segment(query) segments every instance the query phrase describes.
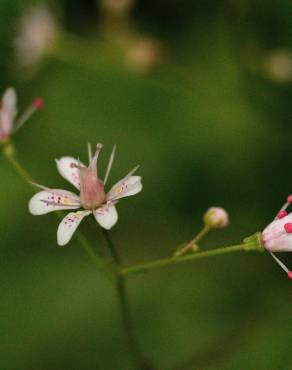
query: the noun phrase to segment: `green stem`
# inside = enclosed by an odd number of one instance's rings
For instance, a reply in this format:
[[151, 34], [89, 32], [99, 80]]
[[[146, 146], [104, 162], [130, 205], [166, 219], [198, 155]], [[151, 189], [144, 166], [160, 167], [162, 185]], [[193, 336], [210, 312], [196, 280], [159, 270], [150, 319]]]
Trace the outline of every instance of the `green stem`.
[[171, 257], [154, 261], [147, 263], [120, 269], [119, 271], [122, 276], [139, 273], [168, 266], [170, 265], [182, 263], [198, 259], [201, 259], [218, 255], [228, 254], [236, 252], [254, 250], [260, 250], [254, 243], [247, 244], [242, 244], [231, 246], [223, 247], [211, 250], [200, 252], [179, 257]]
[[16, 152], [15, 148], [13, 144], [10, 140], [6, 140], [2, 145], [3, 145], [2, 150], [2, 152], [4, 156], [21, 178], [22, 177], [31, 187], [35, 187], [31, 184], [33, 182], [33, 178], [31, 176], [26, 170], [19, 162], [16, 157]]
[[[11, 140], [6, 140], [2, 145], [2, 152], [4, 156], [21, 178], [23, 178], [29, 187], [35, 189], [35, 186], [33, 184], [34, 181], [32, 177], [28, 172], [21, 164], [18, 160], [16, 154], [16, 150]], [[98, 268], [106, 268], [107, 271], [112, 273], [110, 266], [103, 261], [96, 255], [91, 246], [83, 234], [79, 230], [75, 234], [77, 239], [84, 250], [93, 262]], [[59, 219], [63, 217], [59, 211], [53, 214]]]
[[175, 252], [174, 255], [176, 257], [181, 256], [185, 254], [189, 251], [192, 250], [193, 246], [200, 240], [210, 231], [210, 227], [207, 225], [205, 225], [199, 233], [189, 242], [183, 247]]
[[[116, 272], [116, 290], [120, 308], [122, 319], [123, 324], [125, 332], [125, 336], [127, 343], [127, 347], [135, 365], [135, 369], [144, 370], [149, 370], [153, 368], [144, 357], [141, 353], [137, 343], [133, 328], [127, 295], [124, 276]], [[118, 272], [121, 267], [120, 259], [117, 252], [114, 244], [111, 239], [108, 231], [102, 228], [102, 232], [108, 247], [113, 260], [114, 264]]]

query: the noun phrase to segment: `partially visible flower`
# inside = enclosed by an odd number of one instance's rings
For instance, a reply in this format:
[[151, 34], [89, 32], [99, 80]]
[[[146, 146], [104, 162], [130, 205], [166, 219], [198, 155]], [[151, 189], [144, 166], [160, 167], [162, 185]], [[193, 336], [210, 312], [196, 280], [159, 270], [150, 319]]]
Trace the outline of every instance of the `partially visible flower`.
[[275, 81], [280, 83], [284, 83], [291, 82], [292, 78], [292, 54], [291, 50], [280, 49], [278, 50], [273, 50], [267, 57], [265, 63], [265, 67], [269, 77]]
[[289, 279], [292, 279], [292, 272], [275, 256], [273, 252], [292, 252], [292, 213], [288, 214], [286, 210], [291, 203], [292, 205], [292, 195], [288, 196], [287, 201], [278, 213], [275, 219], [266, 227], [262, 233], [262, 242], [265, 249], [270, 252], [272, 256], [276, 261], [288, 275]]
[[75, 212], [70, 212], [61, 222], [58, 228], [57, 235], [57, 243], [62, 246], [68, 243], [71, 239], [75, 231], [84, 217], [92, 214], [101, 227], [107, 229], [111, 229], [116, 223], [118, 219], [117, 211], [115, 206], [121, 198], [134, 195], [142, 191], [141, 176], [132, 176], [139, 167], [136, 167], [117, 183], [106, 194], [104, 187], [106, 183], [113, 163], [115, 152], [115, 146], [113, 149], [103, 182], [98, 176], [97, 169], [97, 160], [103, 144], [97, 144], [94, 156], [92, 156], [90, 145], [89, 148], [89, 166], [87, 167], [78, 160], [72, 157], [63, 157], [56, 161], [58, 170], [61, 175], [80, 191], [80, 196], [66, 190], [49, 188], [34, 184], [43, 190], [34, 195], [29, 202], [29, 211], [34, 215], [40, 215], [59, 210], [74, 210], [82, 208], [82, 210]]
[[140, 37], [133, 40], [128, 46], [125, 55], [125, 59], [126, 67], [135, 72], [142, 73], [147, 73], [162, 62], [162, 48], [159, 42], [153, 39], [144, 37]]
[[29, 8], [23, 16], [20, 21], [18, 32], [14, 42], [16, 55], [19, 64], [26, 66], [34, 64], [46, 54], [50, 49], [54, 47], [57, 38], [58, 30], [58, 26], [56, 20], [51, 12], [45, 4], [38, 4]]
[[229, 223], [229, 218], [228, 214], [225, 209], [224, 209], [220, 207], [212, 207], [208, 209], [203, 218], [206, 225], [207, 226], [212, 229], [217, 228], [222, 228], [226, 227]]
[[122, 16], [120, 15], [126, 14], [131, 10], [135, 2], [135, 0], [99, 0], [99, 4], [100, 3], [103, 10], [110, 14], [115, 15]]
[[0, 109], [0, 142], [6, 140], [18, 130], [30, 117], [36, 110], [40, 110], [43, 106], [43, 102], [40, 98], [36, 98], [30, 106], [22, 113], [20, 117], [16, 121], [17, 111], [17, 97], [16, 92], [14, 88], [11, 87], [6, 89], [2, 97]]

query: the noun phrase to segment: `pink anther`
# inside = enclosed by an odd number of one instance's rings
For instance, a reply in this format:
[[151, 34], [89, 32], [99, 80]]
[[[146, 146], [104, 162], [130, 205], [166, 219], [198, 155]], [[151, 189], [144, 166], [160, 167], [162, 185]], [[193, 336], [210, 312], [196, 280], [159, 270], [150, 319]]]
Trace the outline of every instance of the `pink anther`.
[[286, 223], [284, 226], [285, 231], [288, 233], [292, 233], [292, 223]]

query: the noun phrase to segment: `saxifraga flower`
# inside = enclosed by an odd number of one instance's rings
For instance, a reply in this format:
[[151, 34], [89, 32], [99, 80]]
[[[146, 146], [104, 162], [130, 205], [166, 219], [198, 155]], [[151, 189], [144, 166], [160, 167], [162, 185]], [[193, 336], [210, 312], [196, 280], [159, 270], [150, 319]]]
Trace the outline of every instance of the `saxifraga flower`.
[[22, 126], [30, 117], [36, 110], [40, 110], [43, 106], [43, 102], [41, 98], [36, 98], [28, 108], [17, 118], [17, 97], [15, 89], [9, 86], [5, 91], [2, 97], [0, 109], [0, 142], [8, 139], [18, 130], [22, 127]]
[[282, 269], [287, 273], [288, 277], [292, 280], [292, 272], [287, 267], [279, 258], [275, 256], [274, 252], [292, 252], [292, 213], [288, 214], [286, 210], [291, 203], [292, 205], [292, 195], [289, 195], [286, 202], [280, 210], [277, 215], [275, 219], [266, 227], [262, 233], [262, 242], [264, 247], [272, 256]]
[[90, 144], [89, 147], [89, 166], [87, 167], [78, 160], [72, 157], [63, 157], [56, 161], [58, 170], [61, 175], [80, 191], [80, 196], [67, 190], [47, 188], [45, 186], [34, 184], [43, 190], [33, 196], [29, 203], [29, 211], [34, 215], [42, 215], [54, 211], [83, 209], [76, 212], [71, 212], [65, 216], [58, 227], [57, 236], [58, 245], [62, 246], [68, 243], [71, 239], [75, 231], [84, 217], [92, 214], [101, 227], [105, 229], [111, 229], [116, 223], [118, 219], [117, 211], [115, 206], [120, 199], [129, 196], [139, 193], [142, 189], [141, 176], [132, 176], [139, 166], [136, 167], [117, 183], [106, 193], [104, 189], [112, 166], [115, 154], [115, 146], [113, 149], [109, 161], [105, 176], [103, 181], [99, 178], [97, 170], [97, 160], [103, 144], [97, 144], [95, 154], [92, 156]]

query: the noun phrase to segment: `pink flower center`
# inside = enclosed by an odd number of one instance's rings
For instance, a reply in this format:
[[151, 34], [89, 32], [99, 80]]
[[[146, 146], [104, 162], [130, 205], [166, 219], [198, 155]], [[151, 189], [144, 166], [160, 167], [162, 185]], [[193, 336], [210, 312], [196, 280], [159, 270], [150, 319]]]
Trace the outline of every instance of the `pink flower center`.
[[96, 209], [106, 202], [106, 195], [104, 189], [104, 185], [102, 181], [98, 178], [97, 174], [97, 170], [96, 166], [99, 153], [102, 148], [102, 144], [97, 144], [96, 151], [94, 155], [91, 159], [88, 168], [80, 165], [72, 164], [72, 166], [79, 169], [80, 181], [80, 197], [81, 203], [84, 209], [92, 210]]

